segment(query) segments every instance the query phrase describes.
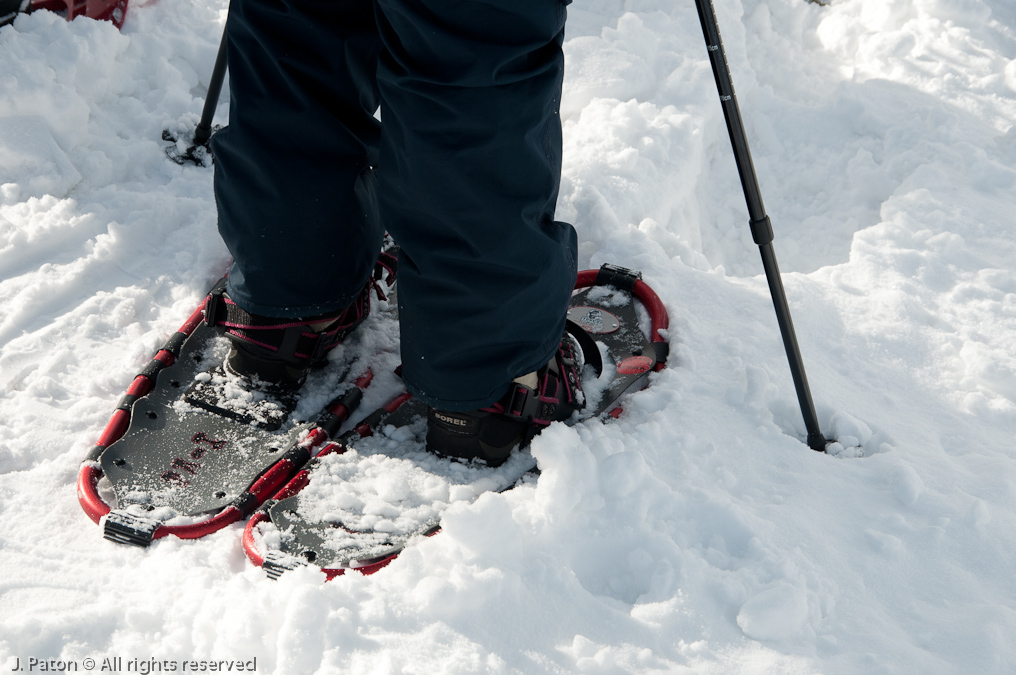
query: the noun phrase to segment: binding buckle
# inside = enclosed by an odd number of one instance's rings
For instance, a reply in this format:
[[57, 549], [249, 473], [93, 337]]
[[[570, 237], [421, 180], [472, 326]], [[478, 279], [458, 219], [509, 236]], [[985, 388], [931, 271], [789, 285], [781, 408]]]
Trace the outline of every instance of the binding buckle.
[[225, 317], [225, 313], [220, 308], [226, 307], [223, 298], [226, 288], [226, 279], [223, 278], [210, 290], [206, 299], [204, 309], [204, 322], [206, 326], [215, 327], [216, 323]]
[[[569, 398], [575, 400], [578, 383], [569, 381], [568, 377], [561, 371], [562, 360], [567, 367], [575, 362], [567, 363], [573, 355], [568, 349], [560, 350], [551, 360], [539, 380], [536, 390], [514, 381], [507, 397], [504, 414], [532, 423], [546, 424], [556, 419], [558, 408], [562, 405], [567, 405], [568, 401], [562, 394], [563, 387], [568, 389]], [[544, 392], [550, 394], [545, 397]]]

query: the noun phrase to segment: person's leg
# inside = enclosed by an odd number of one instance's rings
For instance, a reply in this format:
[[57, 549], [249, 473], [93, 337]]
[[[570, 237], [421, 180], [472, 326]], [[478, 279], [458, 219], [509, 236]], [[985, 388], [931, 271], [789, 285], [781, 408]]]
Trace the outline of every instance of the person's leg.
[[572, 226], [553, 220], [560, 181], [561, 134], [559, 107], [563, 69], [562, 42], [566, 6], [559, 0], [377, 0], [379, 29], [384, 45], [378, 75], [382, 96], [383, 139], [378, 173], [381, 214], [385, 225], [400, 245], [399, 300], [404, 381], [411, 392], [436, 409], [462, 411], [485, 407], [505, 395], [512, 379], [543, 367], [559, 347], [576, 270], [576, 237]]
[[310, 317], [340, 310], [354, 301], [366, 283], [381, 245], [383, 231], [376, 213], [373, 172], [381, 128], [373, 116], [377, 106], [376, 64], [380, 45], [371, 2], [362, 0], [232, 0], [227, 24], [230, 95], [230, 124], [212, 138], [220, 232], [234, 258], [227, 290], [230, 299], [249, 313], [271, 317]]

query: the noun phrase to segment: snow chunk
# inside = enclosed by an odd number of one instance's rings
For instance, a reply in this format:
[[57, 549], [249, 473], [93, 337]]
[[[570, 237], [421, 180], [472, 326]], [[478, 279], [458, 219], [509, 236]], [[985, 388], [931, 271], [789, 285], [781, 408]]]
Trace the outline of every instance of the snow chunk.
[[48, 194], [62, 199], [83, 177], [57, 143], [43, 118], [36, 116], [16, 116], [5, 118], [0, 126], [0, 185], [12, 185], [17, 190], [4, 190], [5, 199], [12, 202], [33, 197], [40, 198]]
[[869, 441], [873, 435], [871, 428], [862, 421], [844, 412], [836, 412], [830, 420], [830, 427], [833, 437], [846, 447], [863, 445]]
[[807, 599], [803, 591], [785, 582], [780, 582], [773, 586], [759, 593], [744, 603], [737, 617], [737, 623], [748, 637], [758, 640], [779, 640], [787, 638], [800, 630], [806, 621], [808, 613]]
[[908, 465], [900, 464], [889, 471], [889, 479], [893, 492], [899, 501], [906, 506], [913, 506], [917, 501], [924, 490], [924, 483], [914, 469]]

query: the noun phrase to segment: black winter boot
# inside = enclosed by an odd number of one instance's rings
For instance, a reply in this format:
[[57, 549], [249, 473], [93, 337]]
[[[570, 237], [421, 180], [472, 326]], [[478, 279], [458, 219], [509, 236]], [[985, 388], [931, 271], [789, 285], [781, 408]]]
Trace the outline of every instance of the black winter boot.
[[380, 283], [393, 289], [397, 275], [399, 248], [387, 234], [373, 273], [354, 301], [342, 310], [306, 318], [290, 319], [259, 316], [248, 313], [229, 298], [226, 292], [226, 278], [221, 279], [210, 292], [205, 304], [205, 322], [231, 341], [231, 348], [223, 369], [228, 373], [241, 376], [259, 388], [276, 393], [294, 392], [302, 386], [310, 369], [324, 363], [328, 351], [338, 345], [370, 314], [370, 294], [373, 289], [381, 300], [385, 299]]
[[524, 447], [544, 428], [554, 421], [566, 420], [585, 403], [579, 379], [575, 347], [566, 335], [553, 358], [541, 369], [513, 381], [507, 394], [491, 407], [467, 412], [452, 412], [429, 408], [428, 414], [427, 449], [435, 454], [469, 460], [482, 460], [490, 466], [498, 466], [506, 460], [515, 447]]

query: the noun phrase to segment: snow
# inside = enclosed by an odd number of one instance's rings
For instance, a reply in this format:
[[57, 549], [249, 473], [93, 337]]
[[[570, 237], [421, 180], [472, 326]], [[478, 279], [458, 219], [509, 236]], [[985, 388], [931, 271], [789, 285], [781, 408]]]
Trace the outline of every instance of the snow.
[[[500, 467], [494, 468], [481, 464], [450, 461], [426, 452], [424, 441], [427, 423], [424, 414], [407, 426], [387, 425], [349, 450], [324, 456], [313, 470], [311, 482], [299, 494], [299, 515], [311, 523], [327, 522], [337, 524], [324, 535], [324, 552], [341, 554], [336, 560], [316, 559], [321, 567], [339, 567], [341, 563], [374, 559], [390, 554], [393, 542], [399, 544], [440, 524], [443, 515], [452, 504], [472, 501], [488, 491], [503, 491], [523, 479], [534, 463], [531, 454], [517, 451]], [[275, 525], [266, 523], [261, 528], [264, 537]], [[293, 535], [282, 531], [282, 540]], [[379, 536], [363, 536], [367, 531]]]
[[122, 34], [113, 25], [37, 12], [0, 29], [0, 531], [0, 664], [37, 659], [253, 659], [267, 673], [1010, 673], [1016, 671], [1016, 350], [1016, 233], [1016, 7], [1008, 0], [833, 0], [825, 7], [799, 0], [716, 0], [716, 7], [823, 431], [838, 441], [826, 455], [803, 445], [804, 430], [745, 209], [693, 3], [664, 0], [577, 0], [569, 8], [564, 124], [566, 161], [558, 214], [578, 227], [582, 268], [609, 262], [642, 270], [671, 313], [671, 366], [630, 399], [616, 424], [554, 425], [532, 444], [542, 475], [537, 483], [448, 507], [441, 534], [419, 543], [375, 576], [347, 575], [329, 583], [308, 567], [271, 581], [243, 557], [238, 524], [196, 542], [165, 538], [146, 550], [112, 545], [81, 512], [74, 494], [75, 473], [133, 376], [194, 308], [228, 262], [215, 230], [210, 168], [178, 167], [164, 159], [161, 131], [187, 129], [200, 114], [226, 10], [225, 0], [162, 0], [131, 5]]

